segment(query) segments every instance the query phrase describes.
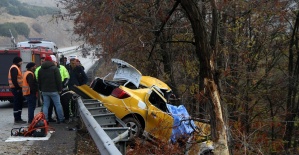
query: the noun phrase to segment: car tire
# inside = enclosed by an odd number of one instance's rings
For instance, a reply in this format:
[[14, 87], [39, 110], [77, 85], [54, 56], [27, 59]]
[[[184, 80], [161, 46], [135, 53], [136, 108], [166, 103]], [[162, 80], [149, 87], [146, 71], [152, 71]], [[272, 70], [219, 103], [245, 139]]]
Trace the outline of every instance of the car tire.
[[203, 155], [213, 155], [215, 154], [211, 151], [207, 151], [205, 152], [200, 154]]
[[130, 127], [131, 128], [130, 132], [130, 136], [131, 138], [136, 137], [141, 137], [142, 133], [143, 133], [143, 129], [139, 121], [139, 120], [136, 119], [131, 117], [127, 117], [129, 118], [124, 118], [122, 121], [125, 123], [126, 127]]

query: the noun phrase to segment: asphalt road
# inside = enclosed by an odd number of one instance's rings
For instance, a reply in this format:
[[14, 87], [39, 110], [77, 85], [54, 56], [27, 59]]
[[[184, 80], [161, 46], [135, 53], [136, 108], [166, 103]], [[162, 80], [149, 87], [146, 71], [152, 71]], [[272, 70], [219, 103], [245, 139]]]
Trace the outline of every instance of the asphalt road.
[[[76, 131], [70, 130], [76, 127], [78, 123], [74, 121], [66, 124], [62, 124], [50, 123], [50, 127], [52, 127], [55, 129], [55, 133], [51, 134], [50, 140], [35, 140], [23, 141], [5, 142], [11, 135], [11, 130], [14, 128], [26, 127], [30, 124], [14, 124], [13, 111], [12, 104], [7, 101], [5, 102], [0, 101], [0, 155], [37, 155], [35, 154], [44, 155], [53, 155], [51, 154], [60, 155], [71, 155], [75, 154], [76, 150]], [[86, 73], [96, 60], [96, 58], [93, 58], [91, 55], [86, 58], [81, 57], [79, 53], [78, 55], [80, 60], [86, 71]], [[22, 113], [22, 119], [28, 121], [28, 108], [24, 106]], [[36, 107], [35, 114], [41, 111], [41, 107]]]
[[[13, 111], [12, 104], [7, 101], [5, 102], [0, 102], [0, 154], [12, 155], [21, 154], [21, 155], [26, 154], [26, 151], [31, 148], [30, 147], [33, 143], [33, 141], [10, 142], [4, 142], [10, 137], [11, 133], [12, 128], [19, 128], [23, 126], [27, 126], [29, 124], [14, 124]], [[23, 120], [27, 120], [28, 114], [28, 110], [27, 108], [23, 108], [22, 115]], [[38, 113], [40, 109], [41, 108], [37, 108], [35, 112]]]
[[[49, 126], [53, 128], [55, 132], [51, 134], [50, 138], [47, 140], [37, 140], [19, 141], [5, 142], [11, 135], [11, 130], [14, 128], [26, 127], [30, 124], [24, 123], [26, 124], [14, 124], [13, 111], [12, 104], [8, 102], [0, 102], [0, 155], [37, 155], [35, 154], [44, 155], [53, 155], [51, 154], [60, 155], [72, 155], [76, 153], [76, 130], [70, 130], [75, 128], [78, 123], [74, 121], [69, 123], [58, 124], [54, 123], [50, 123]], [[24, 107], [22, 113], [22, 119], [27, 120], [28, 114], [28, 107]], [[40, 112], [41, 107], [36, 107], [35, 114]]]

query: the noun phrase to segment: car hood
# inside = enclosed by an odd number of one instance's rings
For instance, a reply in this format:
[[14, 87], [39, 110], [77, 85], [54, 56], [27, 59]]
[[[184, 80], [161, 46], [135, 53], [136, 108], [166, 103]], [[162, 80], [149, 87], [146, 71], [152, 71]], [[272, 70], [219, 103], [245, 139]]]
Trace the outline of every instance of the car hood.
[[113, 80], [126, 80], [124, 81], [130, 82], [136, 86], [137, 89], [139, 86], [142, 75], [137, 69], [128, 63], [122, 60], [118, 59], [111, 59], [113, 63], [117, 64], [117, 69], [114, 75]]
[[167, 84], [160, 80], [156, 78], [149, 76], [142, 76], [140, 83], [142, 85], [150, 88], [151, 87], [155, 85], [156, 86], [161, 89], [165, 90], [167, 92], [173, 91], [171, 89]]

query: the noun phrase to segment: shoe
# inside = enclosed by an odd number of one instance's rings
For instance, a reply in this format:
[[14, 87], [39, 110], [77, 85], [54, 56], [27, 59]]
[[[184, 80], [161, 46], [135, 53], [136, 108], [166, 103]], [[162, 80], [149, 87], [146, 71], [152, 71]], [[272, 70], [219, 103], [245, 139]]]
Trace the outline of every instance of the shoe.
[[14, 123], [21, 124], [27, 123], [27, 122], [21, 119], [19, 120], [15, 120]]
[[51, 118], [51, 119], [48, 120], [48, 122], [56, 122], [56, 120], [55, 120]]
[[64, 123], [66, 123], [65, 120], [61, 120], [63, 121], [57, 121], [57, 124]]

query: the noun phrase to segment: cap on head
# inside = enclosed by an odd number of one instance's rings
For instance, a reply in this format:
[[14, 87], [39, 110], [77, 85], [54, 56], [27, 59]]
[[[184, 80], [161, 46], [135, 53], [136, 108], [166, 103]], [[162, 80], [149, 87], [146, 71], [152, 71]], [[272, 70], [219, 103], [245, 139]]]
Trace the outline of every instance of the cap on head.
[[56, 55], [50, 55], [51, 58], [53, 62], [57, 62], [57, 60], [55, 56]]
[[31, 69], [30, 68], [35, 66], [36, 64], [33, 62], [29, 62], [26, 66], [27, 69]]
[[46, 56], [45, 59], [45, 61], [52, 61], [52, 60], [51, 56]]
[[16, 64], [20, 62], [22, 62], [22, 58], [21, 58], [17, 56], [17, 58], [16, 56], [13, 60], [13, 63]]

